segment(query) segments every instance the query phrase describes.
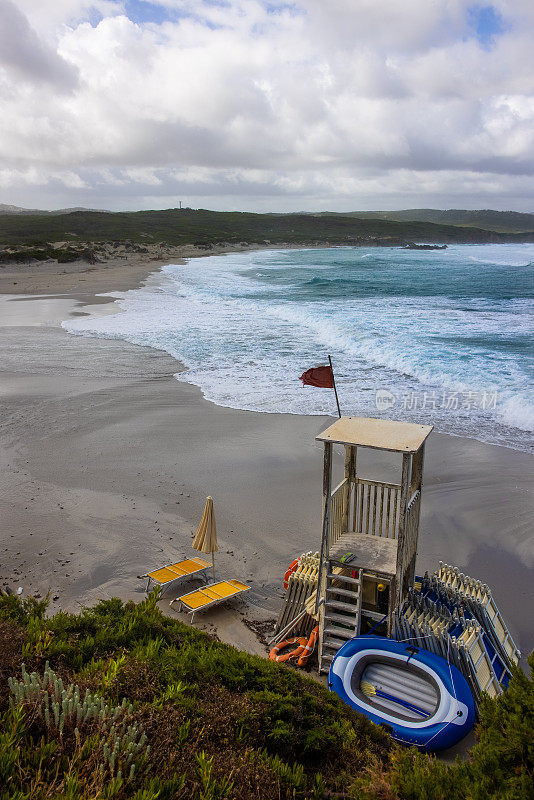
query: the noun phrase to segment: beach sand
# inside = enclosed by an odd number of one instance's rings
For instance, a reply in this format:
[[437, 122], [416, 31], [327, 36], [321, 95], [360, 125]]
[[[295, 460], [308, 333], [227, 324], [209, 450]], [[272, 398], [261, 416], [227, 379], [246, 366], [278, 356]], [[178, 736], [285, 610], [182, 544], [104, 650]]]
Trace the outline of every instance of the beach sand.
[[[46, 271], [46, 296], [9, 295], [0, 281], [0, 393], [2, 410], [0, 433], [2, 542], [0, 554], [0, 585], [22, 586], [25, 594], [51, 592], [51, 609], [76, 610], [101, 598], [142, 599], [145, 582], [135, 576], [191, 553], [190, 545], [208, 494], [214, 496], [219, 542], [216, 564], [218, 576], [244, 579], [253, 587], [244, 604], [214, 610], [197, 622], [243, 650], [266, 653], [243, 619], [269, 620], [277, 617], [282, 597], [281, 578], [289, 562], [300, 552], [319, 548], [320, 534], [322, 450], [314, 437], [332, 421], [329, 417], [261, 414], [221, 408], [205, 400], [197, 387], [179, 382], [173, 376], [181, 367], [163, 352], [118, 341], [82, 338], [64, 333], [58, 322], [72, 315], [113, 311], [110, 298], [95, 297], [95, 293], [136, 287], [156, 266], [147, 262], [131, 266], [129, 275], [123, 263], [87, 273], [82, 270], [66, 276]], [[505, 448], [433, 433], [427, 446], [418, 571], [433, 570], [443, 560], [488, 583], [524, 655], [534, 648], [532, 578], [534, 551], [530, 527], [534, 512], [531, 456]], [[359, 462], [372, 478], [397, 476], [389, 456], [372, 452]], [[37, 292], [35, 278], [14, 267], [19, 291]]]

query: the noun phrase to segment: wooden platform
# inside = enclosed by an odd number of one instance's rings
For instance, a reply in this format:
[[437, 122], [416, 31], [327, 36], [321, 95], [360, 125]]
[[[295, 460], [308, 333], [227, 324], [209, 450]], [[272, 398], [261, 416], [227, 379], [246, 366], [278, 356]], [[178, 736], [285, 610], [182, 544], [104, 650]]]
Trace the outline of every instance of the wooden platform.
[[320, 441], [336, 443], [352, 446], [365, 446], [373, 449], [413, 453], [419, 450], [432, 430], [432, 426], [377, 419], [357, 417], [342, 417], [315, 438]]
[[332, 561], [342, 564], [341, 559], [347, 553], [352, 553], [356, 556], [349, 566], [357, 567], [387, 576], [394, 576], [396, 572], [397, 550], [397, 540], [366, 534], [350, 532], [342, 535], [334, 546], [330, 549], [329, 557]]

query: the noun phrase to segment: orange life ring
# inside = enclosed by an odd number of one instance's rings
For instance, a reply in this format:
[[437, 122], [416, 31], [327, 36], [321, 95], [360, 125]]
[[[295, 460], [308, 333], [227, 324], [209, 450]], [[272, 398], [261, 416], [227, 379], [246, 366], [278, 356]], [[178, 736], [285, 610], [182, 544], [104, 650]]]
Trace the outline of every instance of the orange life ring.
[[304, 649], [297, 662], [299, 667], [305, 666], [315, 647], [319, 633], [319, 626], [317, 625], [313, 630], [310, 636]]
[[291, 574], [295, 572], [298, 567], [300, 563], [300, 558], [295, 558], [291, 563], [289, 567], [285, 573], [284, 578], [283, 586], [286, 591], [289, 584], [289, 578]]
[[[269, 659], [279, 662], [284, 662], [299, 657], [304, 651], [307, 644], [307, 639], [304, 637], [296, 637], [285, 640], [272, 648], [269, 654]], [[298, 644], [298, 647], [291, 651], [286, 653], [279, 654], [281, 650], [282, 650], [289, 646], [294, 644]]]

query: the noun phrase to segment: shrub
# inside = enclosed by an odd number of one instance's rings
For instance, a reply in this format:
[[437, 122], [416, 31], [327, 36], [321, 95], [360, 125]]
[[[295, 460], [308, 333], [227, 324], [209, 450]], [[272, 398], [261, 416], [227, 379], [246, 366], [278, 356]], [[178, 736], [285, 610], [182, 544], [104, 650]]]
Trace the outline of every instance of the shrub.
[[126, 781], [133, 779], [136, 770], [149, 753], [149, 746], [145, 747], [146, 737], [140, 725], [131, 718], [133, 707], [125, 698], [120, 706], [111, 707], [97, 694], [92, 694], [87, 688], [82, 699], [79, 687], [73, 684], [64, 687], [62, 679], [57, 676], [47, 663], [42, 677], [35, 672], [29, 675], [22, 664], [22, 680], [9, 679], [9, 685], [13, 695], [10, 699], [10, 707], [14, 720], [22, 709], [26, 720], [33, 729], [33, 733], [42, 733], [48, 742], [59, 741], [63, 745], [66, 739], [73, 737], [76, 754], [82, 756], [87, 749], [87, 743], [92, 740], [90, 749], [100, 781], [116, 779]]
[[[315, 800], [335, 796], [367, 800], [526, 800], [532, 799], [534, 698], [532, 680], [516, 669], [509, 690], [498, 700], [484, 700], [478, 731], [479, 740], [467, 760], [450, 765], [417, 751], [398, 748], [381, 729], [350, 709], [324, 687], [293, 669], [236, 650], [161, 614], [154, 593], [139, 605], [109, 599], [76, 615], [61, 613], [45, 618], [46, 603], [0, 596], [0, 635], [5, 628], [11, 646], [0, 649], [0, 675], [11, 675], [11, 706], [0, 692], [0, 800], [219, 800], [271, 799]], [[23, 655], [33, 674], [21, 667]]]

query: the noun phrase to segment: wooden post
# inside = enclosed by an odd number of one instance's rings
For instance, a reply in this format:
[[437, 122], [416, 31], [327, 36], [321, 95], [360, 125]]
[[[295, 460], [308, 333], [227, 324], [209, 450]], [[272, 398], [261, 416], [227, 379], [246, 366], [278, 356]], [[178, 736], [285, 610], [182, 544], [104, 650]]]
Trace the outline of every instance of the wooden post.
[[417, 518], [413, 521], [416, 528], [416, 540], [415, 551], [409, 565], [409, 571], [405, 579], [412, 586], [415, 575], [415, 566], [417, 558], [417, 553], [422, 497], [423, 472], [424, 466], [425, 444], [424, 442], [419, 449], [414, 453], [412, 461], [412, 471], [410, 485], [410, 498], [417, 490], [421, 494], [418, 505], [417, 514]]
[[410, 498], [414, 492], [421, 489], [422, 483], [424, 456], [424, 451], [425, 445], [424, 444], [413, 454], [411, 478], [410, 483]]
[[342, 532], [348, 532], [349, 524], [350, 502], [354, 487], [354, 502], [356, 502], [356, 497], [355, 493], [356, 489], [355, 483], [356, 471], [356, 460], [357, 448], [354, 446], [345, 446], [345, 470], [344, 474], [347, 482], [344, 489], [343, 498], [343, 505], [342, 528]]
[[405, 540], [406, 511], [409, 499], [410, 479], [412, 456], [410, 453], [403, 453], [399, 517], [398, 536], [396, 568], [395, 589], [395, 605], [399, 607], [403, 597], [403, 564]]
[[332, 447], [332, 442], [324, 442], [323, 479], [323, 518], [321, 548], [316, 597], [315, 614], [318, 613], [319, 625], [318, 655], [319, 661], [319, 672], [321, 668], [323, 649], [323, 641], [325, 622], [324, 616], [325, 612], [325, 602], [328, 564], [329, 558], [329, 537], [330, 515], [331, 489]]
[[323, 589], [323, 572], [326, 579], [326, 564], [328, 560], [330, 513], [330, 509], [332, 454], [332, 442], [325, 442], [324, 447], [323, 470], [323, 503], [322, 526], [322, 533], [319, 570], [315, 612], [319, 610]]

